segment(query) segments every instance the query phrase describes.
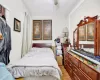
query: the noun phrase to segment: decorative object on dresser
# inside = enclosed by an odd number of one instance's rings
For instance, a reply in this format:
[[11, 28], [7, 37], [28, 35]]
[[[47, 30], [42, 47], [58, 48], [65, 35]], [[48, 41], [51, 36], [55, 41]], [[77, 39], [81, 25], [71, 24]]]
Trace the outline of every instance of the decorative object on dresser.
[[62, 37], [63, 39], [63, 43], [67, 43], [69, 39], [68, 40], [69, 32], [67, 27], [66, 27], [64, 29], [63, 27]]

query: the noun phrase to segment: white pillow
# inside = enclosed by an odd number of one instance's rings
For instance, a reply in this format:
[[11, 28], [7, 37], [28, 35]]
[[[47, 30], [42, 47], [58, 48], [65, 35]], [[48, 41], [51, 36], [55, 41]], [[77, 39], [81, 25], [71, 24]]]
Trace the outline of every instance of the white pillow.
[[42, 48], [34, 47], [30, 49], [30, 51], [35, 52], [51, 52], [53, 50], [50, 48]]

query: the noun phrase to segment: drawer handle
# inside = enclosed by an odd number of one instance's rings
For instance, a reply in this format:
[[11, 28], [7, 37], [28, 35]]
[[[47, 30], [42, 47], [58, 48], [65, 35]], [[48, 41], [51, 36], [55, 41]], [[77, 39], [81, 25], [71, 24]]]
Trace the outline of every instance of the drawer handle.
[[76, 79], [78, 78], [74, 77], [75, 80], [78, 80]]
[[90, 71], [86, 70], [87, 73], [90, 73], [88, 72]]
[[71, 63], [70, 66], [72, 66]]
[[76, 68], [75, 71], [76, 72], [77, 72]]

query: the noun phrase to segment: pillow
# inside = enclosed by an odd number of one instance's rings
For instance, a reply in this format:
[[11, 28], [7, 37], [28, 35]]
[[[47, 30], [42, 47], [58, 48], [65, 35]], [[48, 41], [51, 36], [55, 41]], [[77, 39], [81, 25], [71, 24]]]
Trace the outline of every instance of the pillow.
[[39, 48], [35, 47], [32, 48], [28, 51], [32, 52], [30, 51], [37, 52]]
[[48, 52], [53, 50], [51, 48], [47, 48], [41, 47], [43, 48], [34, 47], [30, 49], [30, 51], [37, 52]]

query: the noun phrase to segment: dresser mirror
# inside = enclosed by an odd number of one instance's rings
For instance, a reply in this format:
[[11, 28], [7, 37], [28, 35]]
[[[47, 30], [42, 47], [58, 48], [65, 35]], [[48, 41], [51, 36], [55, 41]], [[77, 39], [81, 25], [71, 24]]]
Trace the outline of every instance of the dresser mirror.
[[99, 50], [100, 46], [100, 36], [99, 38], [100, 34], [100, 30], [99, 32], [100, 26], [100, 20], [96, 19], [99, 17], [97, 16], [93, 16], [95, 17], [86, 17], [82, 20], [81, 20], [77, 26], [79, 26], [74, 30], [73, 35], [73, 42], [74, 50], [79, 51], [81, 53], [91, 54], [88, 56], [92, 55], [93, 56], [100, 56], [100, 48]]
[[76, 28], [73, 33], [73, 45], [74, 49], [78, 49], [78, 48], [77, 45], [78, 47], [77, 41], [78, 43], [77, 39], [78, 41], [77, 36], [77, 32], [78, 28]]

